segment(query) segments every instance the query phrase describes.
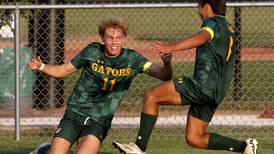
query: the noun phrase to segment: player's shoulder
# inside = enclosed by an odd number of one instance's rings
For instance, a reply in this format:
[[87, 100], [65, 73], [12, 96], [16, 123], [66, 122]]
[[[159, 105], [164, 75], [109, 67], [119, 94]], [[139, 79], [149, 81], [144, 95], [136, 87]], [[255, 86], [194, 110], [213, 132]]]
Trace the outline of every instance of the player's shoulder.
[[79, 53], [81, 56], [82, 57], [86, 59], [88, 59], [98, 57], [102, 55], [102, 53], [103, 45], [101, 43], [97, 42], [93, 42], [89, 44], [86, 47], [80, 51]]
[[125, 54], [129, 56], [132, 55], [139, 55], [139, 54], [136, 50], [128, 48], [122, 48], [122, 52], [125, 53], [127, 53]]
[[91, 42], [91, 43], [87, 45], [88, 46], [84, 49], [84, 53], [85, 52], [88, 54], [100, 54], [104, 49], [104, 45], [99, 42]]
[[88, 48], [93, 49], [97, 49], [98, 50], [102, 49], [103, 46], [104, 45], [99, 42], [91, 42], [88, 46]]
[[219, 21], [215, 18], [217, 17], [210, 17], [206, 18], [203, 22], [203, 26], [212, 26], [217, 25], [215, 24]]
[[138, 61], [144, 57], [142, 54], [133, 49], [125, 48], [122, 49], [123, 55], [123, 57], [127, 57], [126, 58], [131, 60], [129, 61]]
[[137, 52], [133, 49], [129, 48], [122, 48], [123, 51], [128, 53], [132, 53]]

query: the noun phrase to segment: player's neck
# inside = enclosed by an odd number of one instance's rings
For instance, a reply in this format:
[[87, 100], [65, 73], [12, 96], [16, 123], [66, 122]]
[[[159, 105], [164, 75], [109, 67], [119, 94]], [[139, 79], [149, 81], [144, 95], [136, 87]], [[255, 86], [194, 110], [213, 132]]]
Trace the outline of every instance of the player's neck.
[[120, 53], [116, 55], [111, 55], [107, 53], [109, 52], [105, 51], [104, 50], [104, 55], [109, 58], [114, 58], [118, 57], [121, 53], [120, 51]]

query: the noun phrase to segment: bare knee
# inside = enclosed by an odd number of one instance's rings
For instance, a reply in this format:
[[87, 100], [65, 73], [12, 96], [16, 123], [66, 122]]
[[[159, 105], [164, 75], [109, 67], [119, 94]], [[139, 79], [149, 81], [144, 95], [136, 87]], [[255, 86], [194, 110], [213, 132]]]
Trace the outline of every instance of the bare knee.
[[196, 135], [190, 134], [186, 134], [185, 139], [187, 144], [191, 146], [195, 147], [195, 144], [196, 146], [199, 139]]
[[[46, 153], [49, 154], [65, 154], [69, 151], [71, 143], [68, 141], [62, 138], [58, 137], [54, 137], [50, 148], [48, 152]], [[63, 148], [60, 148], [61, 147]]]
[[101, 142], [100, 144], [100, 142], [98, 138], [92, 135], [88, 135], [80, 138], [80, 143], [77, 147], [76, 152], [75, 150], [75, 154], [97, 154], [99, 150]]
[[153, 88], [151, 88], [147, 90], [144, 95], [144, 103], [147, 104], [153, 104], [157, 102], [157, 98], [156, 100], [157, 97], [155, 96], [156, 94]]
[[206, 140], [207, 138], [205, 133], [199, 134], [191, 133], [187, 133], [185, 137], [186, 143], [191, 146], [197, 148], [203, 148], [203, 149], [207, 148], [207, 142]]

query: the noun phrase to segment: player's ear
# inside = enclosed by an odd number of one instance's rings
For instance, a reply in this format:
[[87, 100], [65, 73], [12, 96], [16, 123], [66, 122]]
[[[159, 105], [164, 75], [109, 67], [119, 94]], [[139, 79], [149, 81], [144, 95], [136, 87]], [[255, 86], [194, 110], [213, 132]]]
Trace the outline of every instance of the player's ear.
[[205, 12], [209, 12], [213, 13], [212, 9], [210, 4], [207, 3], [205, 4], [203, 9], [205, 9]]

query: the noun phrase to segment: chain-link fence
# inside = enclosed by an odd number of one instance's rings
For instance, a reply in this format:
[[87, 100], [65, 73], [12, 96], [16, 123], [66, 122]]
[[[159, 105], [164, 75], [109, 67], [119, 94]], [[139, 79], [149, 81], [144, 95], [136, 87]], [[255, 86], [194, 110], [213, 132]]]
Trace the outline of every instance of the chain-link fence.
[[[161, 63], [160, 58], [149, 51], [153, 40], [172, 41], [186, 37], [199, 30], [201, 22], [197, 13], [196, 4], [169, 4], [145, 5], [141, 6], [122, 3], [124, 4], [100, 5], [70, 5], [42, 6], [16, 7], [20, 12], [19, 36], [20, 70], [18, 74], [15, 73], [15, 39], [11, 37], [7, 38], [0, 38], [0, 82], [0, 120], [1, 136], [0, 147], [4, 153], [12, 152], [25, 153], [44, 140], [50, 140], [55, 128], [63, 114], [66, 106], [66, 102], [76, 82], [80, 75], [80, 71], [62, 79], [55, 79], [39, 72], [32, 72], [26, 69], [26, 64], [31, 57], [39, 55], [45, 64], [61, 64], [70, 60], [82, 49], [91, 42], [101, 40], [97, 32], [99, 23], [109, 17], [121, 17], [129, 22], [129, 34], [126, 41], [125, 46], [134, 49], [143, 54], [154, 63]], [[227, 9], [227, 19], [235, 28], [237, 35], [237, 51], [234, 72], [234, 77], [226, 97], [214, 117], [210, 127], [210, 131], [216, 131], [240, 139], [245, 139], [252, 136], [259, 140], [261, 148], [263, 154], [274, 152], [274, 77], [274, 4], [267, 6], [262, 6], [249, 4], [248, 6], [242, 5], [238, 6], [231, 3]], [[135, 140], [138, 126], [144, 91], [160, 82], [146, 75], [139, 75], [134, 80], [129, 91], [115, 115], [110, 135], [104, 143], [101, 152], [106, 153], [113, 153], [110, 143], [114, 138], [127, 142]], [[148, 148], [148, 153], [213, 153], [206, 151], [197, 151], [184, 145], [184, 128], [188, 106], [182, 107], [161, 107], [158, 120]], [[172, 63], [174, 71], [174, 77], [185, 75], [192, 75], [194, 67], [195, 50], [186, 50], [174, 54]], [[15, 141], [15, 116], [14, 101], [17, 95], [14, 91], [15, 75], [20, 75], [19, 105], [20, 123], [20, 142], [14, 142], [21, 144], [9, 145]], [[5, 11], [5, 5], [0, 8]], [[8, 5], [6, 9], [16, 10], [11, 9]], [[28, 144], [22, 147], [23, 143]]]

